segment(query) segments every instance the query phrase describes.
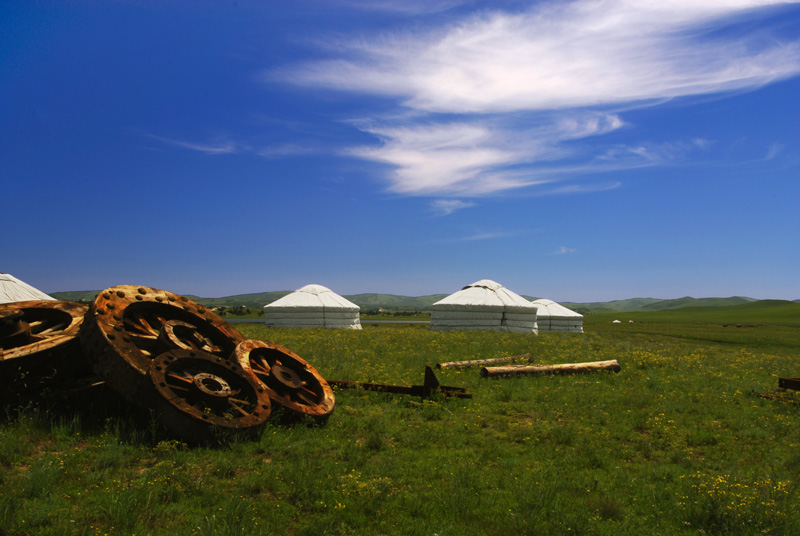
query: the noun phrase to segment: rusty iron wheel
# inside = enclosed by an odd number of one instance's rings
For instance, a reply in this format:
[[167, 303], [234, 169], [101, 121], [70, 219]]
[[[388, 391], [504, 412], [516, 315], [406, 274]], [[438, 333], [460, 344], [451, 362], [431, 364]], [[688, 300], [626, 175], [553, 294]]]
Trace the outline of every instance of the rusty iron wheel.
[[152, 361], [149, 376], [161, 400], [158, 415], [167, 427], [189, 439], [204, 440], [213, 435], [213, 428], [232, 431], [249, 432], [257, 431], [265, 423], [271, 412], [270, 399], [265, 389], [255, 379], [240, 368], [238, 364], [207, 352], [182, 349], [175, 349], [160, 354]]
[[118, 392], [132, 401], [138, 397], [142, 382], [141, 378], [148, 375], [152, 361], [159, 354], [175, 349], [203, 351], [227, 359], [237, 344], [246, 339], [241, 333], [207, 308], [184, 297], [167, 291], [143, 286], [123, 285], [106, 289], [97, 296], [90, 309], [81, 337], [84, 350], [96, 373], [102, 377]]
[[44, 300], [0, 304], [0, 383], [3, 389], [22, 390], [39, 387], [45, 381], [70, 379], [88, 372], [88, 366], [81, 351], [78, 335], [89, 307], [80, 303]]
[[326, 419], [334, 411], [335, 399], [331, 387], [315, 368], [298, 355], [283, 346], [274, 343], [257, 340], [246, 340], [235, 347], [235, 359], [243, 369], [251, 374], [263, 385], [273, 402], [285, 408], [290, 412], [299, 416], [307, 415], [316, 419]]

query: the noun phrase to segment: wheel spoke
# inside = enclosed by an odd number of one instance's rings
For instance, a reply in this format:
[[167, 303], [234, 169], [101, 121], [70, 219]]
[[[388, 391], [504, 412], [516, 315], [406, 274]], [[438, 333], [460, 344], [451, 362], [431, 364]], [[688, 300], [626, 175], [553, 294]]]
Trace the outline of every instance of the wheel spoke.
[[148, 324], [144, 317], [140, 315], [136, 315], [134, 318], [130, 319], [126, 318], [125, 323], [129, 328], [138, 331], [141, 335], [157, 336], [157, 332]]
[[188, 383], [193, 383], [193, 378], [182, 375], [178, 375], [174, 373], [167, 373], [166, 376], [180, 381]]
[[296, 398], [297, 398], [309, 405], [311, 405], [315, 404], [315, 400], [311, 399], [308, 397], [303, 393], [299, 391], [295, 393]]
[[140, 341], [153, 343], [157, 341], [158, 337], [149, 333], [145, 334], [136, 333], [132, 333], [128, 332], [129, 336], [134, 339]]
[[228, 398], [228, 402], [229, 406], [230, 406], [245, 416], [249, 416], [251, 414], [250, 413], [246, 411], [230, 398]]
[[[0, 372], [0, 399], [8, 392], [16, 394], [41, 388], [53, 382], [75, 380], [88, 372], [79, 338], [79, 334], [89, 308], [83, 304], [51, 300], [32, 300], [0, 304]], [[17, 381], [23, 377], [26, 381]]]

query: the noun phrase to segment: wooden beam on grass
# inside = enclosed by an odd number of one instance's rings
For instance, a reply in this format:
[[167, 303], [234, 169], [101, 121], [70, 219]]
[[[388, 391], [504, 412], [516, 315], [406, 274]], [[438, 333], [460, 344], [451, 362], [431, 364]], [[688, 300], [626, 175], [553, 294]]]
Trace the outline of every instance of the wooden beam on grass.
[[525, 354], [505, 357], [477, 360], [459, 361], [440, 363], [436, 364], [436, 369], [453, 368], [465, 368], [500, 363], [506, 363], [512, 361], [523, 359], [527, 359], [530, 360], [532, 356], [529, 352]]
[[544, 365], [515, 365], [495, 367], [485, 367], [480, 370], [483, 377], [493, 377], [532, 375], [563, 374], [573, 374], [604, 371], [620, 372], [621, 368], [617, 360], [583, 363]]

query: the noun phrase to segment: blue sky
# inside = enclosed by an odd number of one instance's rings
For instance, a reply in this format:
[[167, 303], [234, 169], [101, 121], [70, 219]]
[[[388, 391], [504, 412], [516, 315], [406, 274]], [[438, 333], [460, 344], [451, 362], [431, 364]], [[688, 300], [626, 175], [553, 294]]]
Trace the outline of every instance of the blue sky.
[[492, 279], [521, 294], [563, 301], [726, 296], [799, 299], [800, 291], [800, 4], [765, 0], [578, 0], [570, 2], [390, 1], [99, 1], [42, 2], [25, 0], [0, 3], [0, 171], [3, 233], [0, 268], [46, 292], [100, 289], [119, 284], [139, 284], [208, 297], [297, 288], [315, 282], [342, 294], [374, 292], [414, 296], [453, 292], [481, 278]]

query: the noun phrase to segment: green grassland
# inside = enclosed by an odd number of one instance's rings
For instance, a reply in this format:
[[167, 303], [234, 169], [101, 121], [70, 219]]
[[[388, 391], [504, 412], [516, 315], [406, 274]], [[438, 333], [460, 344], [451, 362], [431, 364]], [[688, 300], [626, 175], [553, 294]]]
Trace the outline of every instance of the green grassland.
[[490, 332], [430, 332], [425, 325], [367, 325], [360, 331], [269, 329], [260, 324], [235, 324], [246, 336], [281, 343], [310, 361], [326, 378], [410, 385], [422, 383], [425, 364], [531, 353], [535, 363], [566, 363], [618, 359], [622, 372], [484, 380], [477, 369], [436, 371], [442, 384], [468, 388], [474, 399], [421, 399], [403, 395], [345, 390], [336, 392], [337, 408], [324, 426], [269, 424], [257, 441], [232, 442], [221, 447], [190, 447], [172, 438], [145, 412], [132, 409], [105, 393], [106, 398], [11, 411], [0, 427], [0, 534], [318, 535], [323, 534], [450, 535], [507, 534], [661, 535], [800, 534], [800, 396], [788, 391], [786, 400], [756, 396], [776, 389], [779, 376], [800, 377], [800, 303], [761, 302], [733, 306], [586, 316], [584, 334], [542, 333], [538, 336]]

